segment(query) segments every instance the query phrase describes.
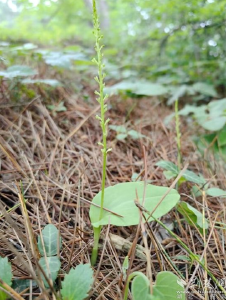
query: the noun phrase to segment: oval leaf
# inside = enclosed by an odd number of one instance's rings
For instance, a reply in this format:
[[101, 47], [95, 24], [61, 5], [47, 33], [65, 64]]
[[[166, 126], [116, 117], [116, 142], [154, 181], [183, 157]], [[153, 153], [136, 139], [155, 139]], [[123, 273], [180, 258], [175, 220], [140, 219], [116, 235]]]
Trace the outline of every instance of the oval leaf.
[[62, 240], [60, 236], [59, 237], [59, 232], [57, 228], [53, 225], [52, 224], [48, 224], [42, 231], [42, 235], [44, 244], [45, 251], [44, 252], [42, 241], [40, 235], [38, 238], [38, 246], [40, 254], [43, 256], [44, 256], [46, 252], [47, 257], [48, 256], [56, 255], [57, 253], [58, 248], [60, 249], [62, 245]]
[[[58, 257], [42, 257], [39, 261], [39, 263], [43, 269], [47, 277], [51, 279], [54, 282], [56, 279], [61, 265], [60, 261]], [[49, 286], [44, 276], [41, 273], [41, 276], [45, 286], [48, 287], [50, 287]]]
[[[93, 226], [98, 227], [101, 225], [105, 225], [110, 224], [118, 226], [127, 226], [136, 225], [139, 223], [140, 215], [139, 210], [133, 201], [137, 200], [137, 194], [140, 203], [142, 203], [144, 188], [144, 182], [129, 182], [125, 183], [121, 183], [111, 187], [106, 188], [105, 193], [104, 208], [105, 208], [117, 214], [123, 216], [121, 217], [117, 216], [105, 210], [103, 211], [103, 215], [101, 220], [99, 220], [100, 208], [91, 205], [90, 212], [90, 218]], [[161, 187], [148, 184], [146, 187], [146, 196], [145, 203], [144, 207], [150, 212], [152, 212], [161, 200], [164, 194], [168, 191], [168, 187]], [[153, 214], [154, 218], [159, 218], [167, 213], [176, 205], [179, 200], [180, 196], [176, 190], [172, 189], [157, 208]], [[101, 191], [93, 198], [93, 203], [100, 205], [101, 201]], [[147, 218], [150, 215], [145, 214]], [[148, 219], [153, 221], [153, 218]]]
[[63, 299], [64, 300], [82, 300], [86, 298], [91, 287], [93, 282], [93, 271], [88, 263], [83, 265], [81, 264], [74, 269], [71, 269], [69, 273], [70, 274], [65, 275], [65, 278], [62, 284], [61, 294]]

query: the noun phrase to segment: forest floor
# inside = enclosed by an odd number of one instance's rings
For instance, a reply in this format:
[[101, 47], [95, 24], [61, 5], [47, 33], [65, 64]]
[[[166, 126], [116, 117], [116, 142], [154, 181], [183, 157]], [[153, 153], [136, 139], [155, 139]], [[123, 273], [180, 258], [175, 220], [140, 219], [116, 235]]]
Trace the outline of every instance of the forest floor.
[[[43, 227], [49, 223], [54, 224], [60, 231], [64, 243], [60, 255], [61, 263], [60, 278], [73, 267], [81, 263], [90, 262], [93, 240], [93, 233], [89, 215], [89, 202], [101, 190], [102, 156], [99, 145], [101, 134], [99, 123], [95, 117], [98, 110], [98, 104], [93, 97], [93, 91], [89, 91], [91, 100], [85, 101], [81, 96], [71, 95], [59, 89], [58, 99], [63, 99], [66, 110], [62, 112], [47, 109], [46, 105], [39, 96], [29, 103], [19, 106], [1, 105], [0, 126], [0, 155], [1, 159], [0, 182], [0, 237], [0, 256], [7, 256], [11, 262], [14, 278], [30, 278], [31, 268], [35, 268], [35, 260], [32, 256], [27, 231], [28, 221], [23, 217], [19, 202], [22, 189], [32, 230], [36, 239]], [[147, 166], [147, 180], [155, 185], [169, 187], [173, 180], [166, 180], [163, 170], [155, 165], [160, 159], [177, 163], [176, 129], [174, 119], [167, 127], [163, 121], [173, 110], [157, 99], [144, 98], [120, 100], [118, 96], [109, 99], [109, 109], [107, 113], [111, 125], [124, 125], [129, 129], [134, 129], [145, 136], [136, 140], [129, 136], [123, 141], [117, 140], [115, 131], [109, 129], [108, 147], [113, 149], [108, 155], [106, 187], [122, 182], [130, 182], [136, 173], [139, 181], [144, 179], [145, 157]], [[225, 200], [206, 196], [195, 198], [190, 194], [191, 184], [186, 182], [179, 186], [180, 197], [201, 212], [204, 206], [210, 224], [207, 245], [196, 229], [183, 221], [181, 215], [174, 209], [161, 219], [164, 223], [174, 227], [174, 231], [191, 250], [194, 254], [202, 256], [204, 249], [208, 264], [208, 268], [218, 280], [226, 280], [226, 256], [224, 247], [225, 231], [214, 227], [216, 221], [226, 223]], [[94, 269], [96, 279], [88, 299], [122, 299], [124, 283], [122, 279], [122, 264], [131, 247], [136, 234], [137, 226], [123, 227], [107, 226], [102, 229], [102, 236], [97, 265]], [[184, 275], [185, 281], [189, 286], [189, 299], [208, 299], [202, 292], [208, 276], [202, 268], [196, 268], [197, 264], [188, 260], [180, 260], [179, 257], [185, 256], [186, 252], [176, 240], [160, 229], [156, 222], [151, 222], [147, 229], [153, 276], [162, 270], [173, 270], [164, 253], [163, 248]], [[191, 126], [181, 119], [181, 152], [184, 164], [188, 162], [190, 170], [202, 174], [211, 185], [226, 188], [226, 175], [222, 167], [210, 154], [204, 158], [197, 152], [191, 138], [198, 128]], [[141, 233], [136, 243], [142, 246], [140, 252], [136, 252], [130, 271], [138, 270], [146, 273], [147, 261], [144, 253]], [[34, 287], [31, 295], [37, 299], [47, 299]], [[214, 299], [226, 299], [217, 290]], [[31, 292], [28, 288], [22, 295], [27, 300]], [[188, 281], [197, 278], [196, 284]]]

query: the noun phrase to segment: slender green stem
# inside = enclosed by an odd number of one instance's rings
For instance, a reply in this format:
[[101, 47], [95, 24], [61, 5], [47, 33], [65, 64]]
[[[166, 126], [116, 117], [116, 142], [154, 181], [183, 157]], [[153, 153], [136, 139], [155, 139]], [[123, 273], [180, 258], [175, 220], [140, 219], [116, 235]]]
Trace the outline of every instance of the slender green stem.
[[93, 228], [94, 234], [94, 242], [91, 258], [91, 264], [92, 266], [96, 264], [96, 262], [98, 254], [99, 239], [101, 230], [101, 226], [97, 227], [99, 228]]
[[[94, 28], [95, 44], [95, 48], [97, 56], [97, 59], [94, 58], [93, 61], [98, 67], [98, 75], [95, 79], [99, 86], [99, 91], [94, 92], [98, 96], [97, 100], [100, 105], [101, 111], [100, 116], [95, 116], [99, 120], [102, 131], [102, 142], [98, 142], [102, 147], [101, 152], [102, 150], [102, 174], [101, 197], [101, 202], [100, 209], [99, 220], [101, 220], [103, 216], [104, 201], [105, 183], [106, 179], [106, 175], [107, 153], [112, 149], [107, 149], [107, 126], [109, 119], [105, 120], [105, 114], [107, 110], [107, 106], [105, 102], [108, 96], [104, 94], [104, 87], [105, 85], [104, 80], [105, 76], [104, 71], [104, 66], [102, 58], [103, 58], [102, 50], [103, 46], [101, 43], [102, 36], [100, 32], [100, 28], [98, 16], [96, 8], [96, 4], [95, 0], [93, 0], [93, 20]], [[94, 228], [94, 245], [92, 253], [91, 260], [92, 265], [95, 265], [97, 260], [99, 239], [100, 238], [101, 226], [97, 227], [99, 228]]]

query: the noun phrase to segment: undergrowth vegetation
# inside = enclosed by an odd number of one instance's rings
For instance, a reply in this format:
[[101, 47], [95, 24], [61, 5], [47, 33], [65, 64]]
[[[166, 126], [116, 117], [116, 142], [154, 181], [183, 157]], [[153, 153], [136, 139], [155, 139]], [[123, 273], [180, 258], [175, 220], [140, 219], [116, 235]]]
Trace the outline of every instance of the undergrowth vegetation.
[[140, 76], [130, 68], [120, 72], [104, 54], [103, 37], [95, 0], [93, 0], [93, 25], [95, 51], [81, 47], [67, 47], [62, 50], [48, 49], [29, 42], [21, 45], [1, 43], [0, 98], [0, 156], [1, 160], [0, 179], [0, 300], [11, 299], [52, 299], [73, 300], [96, 299], [168, 300], [185, 299], [226, 299], [225, 239], [226, 161], [226, 100], [216, 84], [200, 81], [166, 80], [165, 69], [159, 70], [155, 81], [148, 76]]

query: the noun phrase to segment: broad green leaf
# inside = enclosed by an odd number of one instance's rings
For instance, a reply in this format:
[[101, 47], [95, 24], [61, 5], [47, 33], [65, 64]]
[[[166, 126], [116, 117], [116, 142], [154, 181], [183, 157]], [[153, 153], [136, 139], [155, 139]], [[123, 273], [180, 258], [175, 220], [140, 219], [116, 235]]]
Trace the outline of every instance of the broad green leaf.
[[[135, 225], [139, 223], [140, 215], [139, 210], [135, 204], [134, 201], [139, 199], [139, 203], [142, 203], [144, 188], [144, 182], [129, 182], [125, 183], [121, 183], [111, 187], [105, 188], [105, 193], [104, 208], [105, 208], [123, 217], [120, 217], [108, 211], [104, 210], [103, 215], [101, 220], [99, 220], [99, 216], [100, 212], [98, 207], [92, 205], [89, 212], [92, 225], [95, 227], [102, 225], [112, 224], [118, 226], [126, 226]], [[161, 187], [147, 184], [146, 189], [146, 194], [144, 207], [150, 212], [152, 212], [161, 200], [164, 194], [168, 191], [168, 187]], [[180, 197], [177, 191], [173, 189], [169, 193], [163, 200], [152, 215], [156, 218], [158, 218], [169, 212], [178, 202]], [[93, 203], [100, 205], [101, 201], [101, 191], [93, 199]], [[145, 214], [148, 219], [149, 215], [145, 213]], [[149, 220], [153, 220], [151, 217]]]
[[137, 82], [136, 86], [133, 88], [133, 92], [136, 94], [140, 95], [153, 96], [157, 96], [167, 94], [168, 91], [167, 88], [160, 84], [156, 83], [152, 83], [148, 81], [140, 81], [142, 82]]
[[[4, 258], [0, 257], [0, 277], [4, 282], [10, 286], [12, 285], [12, 274], [11, 265], [8, 261], [8, 258], [6, 257]], [[9, 298], [9, 297], [6, 293], [1, 290], [0, 291], [0, 300], [4, 300]]]
[[54, 79], [25, 79], [21, 81], [24, 84], [44, 84], [49, 85], [55, 87], [61, 86], [62, 85], [58, 80]]
[[[153, 288], [153, 296], [155, 297], [159, 297], [159, 299], [164, 300], [162, 299], [172, 300], [176, 300], [180, 299], [185, 300], [185, 290], [181, 281], [176, 275], [168, 271], [164, 271], [159, 273], [158, 273], [157, 277], [156, 282]], [[155, 299], [154, 297], [153, 300]]]
[[127, 79], [120, 82], [112, 86], [107, 88], [107, 93], [112, 94], [116, 94], [120, 91], [130, 91], [138, 95], [141, 95], [154, 96], [166, 94], [168, 91], [168, 89], [162, 85], [158, 83], [153, 83], [149, 81], [140, 79], [142, 80], [135, 79], [137, 80], [131, 80]]
[[133, 300], [151, 300], [150, 287], [150, 282], [147, 277], [143, 274], [141, 272], [141, 274], [136, 276], [133, 280], [132, 282], [132, 286], [131, 290], [132, 292], [132, 296]]
[[223, 190], [219, 188], [209, 188], [206, 192], [207, 195], [214, 197], [226, 197], [226, 191]]
[[223, 128], [226, 122], [226, 117], [224, 116], [218, 116], [214, 117], [214, 118], [208, 115], [200, 117], [197, 116], [197, 120], [198, 124], [204, 128], [205, 129], [211, 131], [217, 131]]
[[189, 204], [183, 201], [182, 201], [178, 204], [177, 209], [181, 214], [182, 214], [185, 219], [187, 223], [193, 226], [195, 225], [199, 229], [200, 233], [203, 233], [203, 230], [208, 229], [209, 225], [207, 220], [204, 216], [204, 223], [203, 220], [203, 214], [199, 212], [196, 208], [193, 207]]
[[61, 293], [63, 300], [82, 300], [86, 298], [91, 287], [93, 282], [93, 271], [89, 264], [83, 264], [85, 265], [79, 264], [75, 269], [71, 269], [69, 273], [65, 276], [62, 286]]
[[40, 254], [43, 256], [44, 256], [46, 252], [47, 257], [48, 256], [52, 256], [57, 254], [58, 247], [60, 249], [62, 245], [62, 239], [63, 238], [59, 237], [59, 232], [57, 228], [53, 225], [48, 223], [42, 231], [42, 235], [44, 244], [45, 252], [44, 251], [41, 238], [39, 235], [38, 240], [38, 246]]
[[60, 52], [54, 51], [52, 52], [48, 52], [43, 54], [43, 57], [46, 63], [52, 66], [54, 66], [66, 69], [70, 69], [72, 66], [72, 65], [71, 61], [74, 60], [79, 60], [77, 61], [85, 60], [85, 58], [84, 54], [71, 51], [64, 52]]
[[[53, 257], [44, 257], [40, 258], [39, 263], [43, 269], [47, 277], [48, 278], [52, 280], [53, 283], [56, 280], [58, 273], [60, 269], [61, 264], [59, 258], [55, 256], [51, 256]], [[44, 276], [41, 274], [44, 284], [46, 287], [50, 287], [49, 286]]]
[[17, 77], [23, 77], [35, 75], [37, 74], [37, 72], [31, 68], [27, 66], [23, 65], [15, 65], [8, 68], [4, 71], [0, 71], [0, 76], [11, 79]]
[[198, 82], [194, 84], [192, 88], [197, 92], [203, 94], [207, 96], [217, 97], [217, 93], [213, 85], [208, 84], [203, 82]]

